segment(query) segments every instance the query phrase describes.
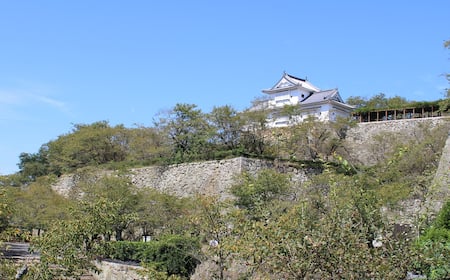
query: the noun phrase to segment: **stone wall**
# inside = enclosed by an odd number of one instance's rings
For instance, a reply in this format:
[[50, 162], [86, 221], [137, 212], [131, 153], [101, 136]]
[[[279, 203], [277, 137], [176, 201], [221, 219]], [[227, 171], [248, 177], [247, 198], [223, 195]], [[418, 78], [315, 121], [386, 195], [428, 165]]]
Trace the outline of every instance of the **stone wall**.
[[[260, 170], [270, 168], [276, 168], [281, 172], [290, 174], [293, 181], [300, 182], [305, 181], [310, 173], [315, 170], [303, 169], [298, 169], [284, 164], [271, 161], [239, 157], [233, 159], [210, 161], [187, 163], [165, 166], [153, 166], [131, 169], [127, 176], [129, 176], [133, 184], [139, 188], [151, 187], [167, 193], [183, 197], [198, 194], [218, 195], [222, 198], [226, 198], [230, 196], [227, 190], [233, 184], [235, 176], [245, 171], [254, 174]], [[53, 185], [53, 189], [59, 193], [64, 195], [68, 195], [70, 191], [78, 182], [80, 176], [67, 174], [61, 177], [56, 184]], [[114, 172], [103, 171], [98, 174], [109, 174], [113, 176]]]
[[450, 127], [450, 117], [440, 117], [438, 118], [433, 118], [411, 119], [391, 121], [382, 121], [376, 122], [358, 123], [357, 126], [349, 130], [347, 136], [345, 143], [349, 153], [354, 160], [365, 165], [372, 165], [382, 158], [383, 152], [388, 151], [395, 140], [406, 140], [410, 137], [414, 137], [414, 134], [419, 132], [421, 127], [426, 126], [435, 127], [439, 125], [446, 125], [448, 130]]
[[124, 264], [117, 262], [105, 261], [100, 262], [96, 262], [96, 266], [100, 269], [101, 273], [93, 273], [92, 279], [99, 280], [149, 280], [149, 279], [139, 274], [139, 270], [140, 271], [144, 269], [140, 266], [134, 265]]

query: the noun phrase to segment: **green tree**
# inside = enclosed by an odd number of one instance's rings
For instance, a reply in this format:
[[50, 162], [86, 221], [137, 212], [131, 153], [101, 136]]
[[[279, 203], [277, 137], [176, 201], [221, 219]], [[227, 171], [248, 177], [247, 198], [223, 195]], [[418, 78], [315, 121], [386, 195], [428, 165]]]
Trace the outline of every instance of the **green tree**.
[[272, 156], [274, 152], [270, 149], [269, 140], [269, 129], [267, 125], [267, 121], [269, 112], [263, 108], [259, 110], [248, 110], [244, 111], [241, 115], [244, 122], [242, 133], [242, 139], [241, 141], [244, 148], [245, 152], [255, 156]]
[[56, 181], [53, 177], [44, 176], [37, 178], [36, 181], [22, 188], [12, 188], [8, 189], [8, 195], [13, 203], [11, 219], [11, 226], [30, 231], [33, 229], [42, 230], [48, 229], [55, 220], [64, 220], [68, 218], [68, 208], [73, 202], [56, 193], [50, 186]]
[[199, 233], [206, 241], [204, 252], [208, 260], [216, 264], [216, 268], [210, 269], [208, 277], [214, 279], [228, 279], [226, 272], [230, 267], [233, 260], [229, 247], [232, 243], [233, 236], [233, 225], [235, 221], [230, 209], [231, 204], [227, 201], [221, 201], [218, 197], [204, 196], [198, 196], [196, 199], [198, 203], [197, 211], [195, 216], [193, 216], [194, 222], [197, 226]]
[[25, 180], [30, 181], [34, 181], [38, 177], [50, 174], [50, 168], [49, 163], [47, 157], [48, 151], [46, 145], [43, 145], [39, 150], [39, 152], [34, 154], [26, 153], [21, 153], [19, 157], [20, 161], [18, 165], [20, 171], [19, 172], [24, 178]]
[[[440, 111], [443, 112], [448, 112], [450, 108], [450, 87], [448, 88], [447, 88], [443, 99], [439, 102]], [[448, 49], [450, 49], [450, 40], [444, 42], [444, 47]], [[450, 83], [450, 73], [446, 73], [445, 76], [448, 82]]]
[[241, 136], [241, 132], [243, 125], [243, 121], [241, 116], [235, 109], [230, 106], [226, 105], [227, 106], [214, 107], [212, 111], [208, 114], [208, 118], [211, 124], [215, 131], [214, 140], [215, 144], [219, 146], [219, 149], [234, 150], [238, 148], [240, 144]]
[[122, 232], [126, 229], [137, 219], [137, 205], [138, 199], [136, 191], [130, 181], [126, 177], [108, 176], [104, 176], [100, 178], [90, 178], [87, 176], [84, 181], [81, 181], [71, 195], [75, 198], [79, 198], [83, 201], [90, 204], [94, 204], [98, 201], [105, 201], [114, 206], [112, 209], [114, 212], [108, 214], [114, 218], [104, 234], [107, 240], [109, 238], [109, 231], [114, 232], [116, 240], [122, 240]]
[[[6, 229], [9, 224], [10, 207], [8, 202], [7, 197], [3, 188], [0, 188], [0, 233], [5, 229]], [[0, 240], [1, 242], [1, 238]]]
[[72, 219], [69, 220], [55, 221], [42, 237], [35, 239], [32, 244], [34, 249], [40, 253], [40, 262], [30, 269], [30, 279], [57, 279], [62, 276], [71, 277], [79, 277], [88, 271], [94, 271], [98, 270], [93, 261], [103, 254], [105, 246], [105, 240], [100, 236], [113, 233], [112, 227], [120, 217], [117, 216], [119, 212], [120, 204], [116, 201], [112, 202], [102, 198], [91, 203], [89, 202], [80, 202], [80, 206], [70, 212]]
[[192, 228], [189, 219], [194, 203], [192, 198], [182, 198], [161, 192], [150, 187], [140, 189], [137, 194], [138, 200], [136, 206], [137, 216], [136, 225], [141, 227], [143, 234], [155, 237], [165, 234], [182, 234]]
[[367, 105], [367, 100], [365, 98], [358, 96], [350, 96], [346, 101], [347, 104], [354, 106], [357, 108], [366, 107]]
[[167, 135], [172, 147], [173, 160], [180, 162], [196, 159], [200, 159], [204, 158], [208, 151], [209, 145], [208, 140], [210, 139], [211, 133], [210, 127], [204, 115], [200, 109], [197, 109], [197, 105], [191, 104], [187, 104], [177, 103], [174, 108], [167, 113], [167, 115], [161, 117], [156, 125], [161, 131]]
[[169, 147], [167, 143], [167, 138], [159, 131], [153, 127], [138, 126], [137, 128], [127, 130], [127, 133], [129, 141], [127, 148], [127, 161], [134, 162], [149, 163], [155, 163], [161, 162], [163, 158], [168, 157], [169, 153]]
[[[288, 194], [290, 190], [290, 183], [288, 175], [278, 173], [274, 170], [269, 169], [265, 169], [254, 175], [248, 173], [244, 173], [239, 177], [237, 178], [237, 182], [230, 188], [230, 192], [236, 197], [235, 204], [239, 207], [248, 211], [252, 218], [256, 219], [260, 219], [269, 215], [277, 209], [276, 205], [272, 204], [273, 201], [277, 201]], [[269, 209], [268, 205], [272, 206], [272, 209]]]
[[[329, 172], [319, 176], [326, 176], [328, 191], [324, 194], [323, 187], [317, 188], [312, 184], [313, 190], [319, 191], [316, 195], [310, 194], [293, 206], [288, 208], [280, 217], [240, 224], [239, 238], [234, 239], [233, 252], [246, 263], [248, 267], [252, 267], [250, 278], [293, 279], [400, 279], [404, 278], [410, 264], [410, 260], [407, 256], [407, 246], [390, 238], [390, 231], [380, 218], [379, 205], [371, 192], [366, 192], [363, 179]], [[377, 240], [378, 234], [383, 235], [380, 248]]]
[[102, 164], [114, 161], [119, 162], [125, 160], [126, 156], [125, 148], [128, 144], [124, 127], [120, 125], [112, 127], [105, 120], [88, 125], [84, 124], [75, 124], [72, 132], [68, 134], [60, 136], [57, 139], [46, 144], [48, 151], [48, 162], [53, 173], [59, 174], [73, 170], [85, 166]]

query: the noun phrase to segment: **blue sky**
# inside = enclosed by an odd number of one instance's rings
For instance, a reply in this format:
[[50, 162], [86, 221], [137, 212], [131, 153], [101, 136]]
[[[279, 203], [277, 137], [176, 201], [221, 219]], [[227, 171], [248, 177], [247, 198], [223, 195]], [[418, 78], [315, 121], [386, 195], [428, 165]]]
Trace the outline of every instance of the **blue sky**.
[[159, 111], [173, 107], [177, 103], [194, 103], [207, 113], [215, 106], [230, 105], [240, 110], [245, 109], [255, 97], [262, 96], [261, 90], [273, 86], [285, 71], [299, 77], [305, 77], [321, 89], [338, 88], [344, 99], [353, 96], [370, 97], [381, 92], [389, 96], [399, 95], [411, 100], [434, 100], [442, 98], [448, 84], [442, 74], [450, 72], [449, 62], [450, 52], [443, 47], [443, 42], [450, 39], [450, 0], [349, 1], [235, 1], [143, 1], [32, 0], [14, 1], [0, 0], [0, 159], [0, 175], [16, 172], [20, 152], [36, 153], [41, 145], [71, 131], [73, 124], [86, 124], [107, 119], [111, 125], [122, 124], [130, 128], [136, 124], [150, 126], [155, 116]]

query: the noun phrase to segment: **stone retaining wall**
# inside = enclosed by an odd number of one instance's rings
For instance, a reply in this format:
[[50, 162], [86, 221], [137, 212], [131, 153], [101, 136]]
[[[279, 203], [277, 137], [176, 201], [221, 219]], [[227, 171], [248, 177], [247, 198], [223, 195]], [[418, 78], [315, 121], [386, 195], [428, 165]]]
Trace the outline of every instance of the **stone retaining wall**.
[[[228, 198], [230, 195], [227, 190], [233, 184], [235, 176], [245, 171], [254, 174], [260, 170], [270, 168], [276, 168], [281, 172], [290, 174], [293, 181], [300, 182], [307, 180], [308, 175], [315, 170], [303, 169], [298, 169], [284, 164], [271, 161], [240, 157], [232, 159], [200, 162], [187, 163], [165, 166], [153, 166], [131, 169], [128, 175], [132, 183], [139, 188], [151, 187], [167, 193], [183, 197], [198, 194], [217, 195], [223, 198]], [[66, 174], [61, 177], [56, 184], [53, 185], [53, 189], [59, 193], [64, 195], [68, 195], [70, 191], [77, 183], [77, 175]], [[109, 174], [113, 176], [114, 172], [103, 171], [102, 174]]]
[[448, 130], [450, 126], [450, 117], [438, 117], [436, 118], [432, 118], [410, 119], [390, 121], [369, 122], [365, 123], [358, 123], [357, 126], [349, 130], [345, 141], [345, 145], [353, 159], [365, 165], [373, 165], [381, 158], [384, 150], [388, 150], [394, 141], [394, 138], [399, 140], [406, 139], [413, 136], [420, 131], [421, 126], [429, 126], [434, 127], [446, 124]]

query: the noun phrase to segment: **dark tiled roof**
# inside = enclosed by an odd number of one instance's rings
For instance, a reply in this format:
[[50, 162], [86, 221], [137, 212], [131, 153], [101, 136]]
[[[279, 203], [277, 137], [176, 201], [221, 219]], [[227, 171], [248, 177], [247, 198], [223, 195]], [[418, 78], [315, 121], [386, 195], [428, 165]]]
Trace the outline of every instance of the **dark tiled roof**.
[[308, 104], [320, 102], [325, 100], [329, 100], [333, 99], [333, 95], [334, 97], [338, 92], [338, 90], [336, 89], [330, 89], [332, 90], [327, 90], [323, 91], [315, 92], [301, 102], [301, 104]]

